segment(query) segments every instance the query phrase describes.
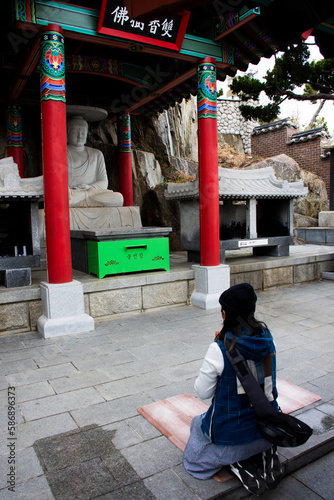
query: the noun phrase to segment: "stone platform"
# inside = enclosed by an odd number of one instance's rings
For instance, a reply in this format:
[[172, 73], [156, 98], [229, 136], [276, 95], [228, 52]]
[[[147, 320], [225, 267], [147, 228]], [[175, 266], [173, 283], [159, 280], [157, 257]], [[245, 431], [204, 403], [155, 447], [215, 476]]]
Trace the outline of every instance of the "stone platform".
[[[187, 262], [187, 252], [170, 253], [170, 271], [156, 271], [110, 276], [101, 279], [73, 270], [73, 278], [83, 283], [85, 306], [85, 312], [97, 320], [106, 320], [118, 314], [130, 314], [179, 305], [189, 304], [194, 287], [194, 271], [191, 263]], [[245, 281], [251, 283], [257, 291], [291, 286], [301, 283], [319, 280], [324, 272], [334, 271], [334, 247], [314, 245], [297, 245], [290, 247], [290, 256], [284, 257], [252, 256], [252, 249], [245, 249], [227, 252], [226, 264], [230, 265], [230, 277], [231, 285]], [[32, 275], [32, 286], [10, 289], [0, 286], [0, 336], [36, 330], [37, 319], [42, 313], [40, 282], [46, 280], [46, 270], [33, 270]]]
[[319, 226], [321, 227], [297, 228], [295, 228], [296, 237], [303, 239], [307, 243], [321, 245], [334, 245], [334, 227]]
[[[236, 478], [223, 483], [196, 480], [184, 471], [181, 451], [137, 412], [138, 408], [185, 393], [195, 396], [194, 384], [207, 349], [222, 321], [220, 310], [205, 310], [185, 305], [150, 310], [143, 313], [115, 314], [106, 321], [96, 322], [96, 331], [71, 336], [42, 339], [37, 332], [0, 336], [0, 375], [2, 424], [0, 446], [2, 470], [0, 485], [0, 500], [42, 500], [99, 498], [118, 500], [239, 500], [248, 496]], [[276, 490], [264, 494], [263, 500], [303, 499], [312, 500], [332, 499], [334, 488], [333, 471], [334, 461], [334, 342], [333, 281], [321, 280], [278, 289], [274, 288], [258, 293], [257, 317], [266, 322], [274, 337], [277, 351], [277, 376], [320, 396], [320, 400], [297, 411], [297, 415], [314, 428], [314, 434], [303, 447], [279, 449], [286, 476]], [[15, 494], [7, 490], [8, 456], [8, 431], [7, 426], [8, 386], [14, 387], [16, 399], [16, 485]]]

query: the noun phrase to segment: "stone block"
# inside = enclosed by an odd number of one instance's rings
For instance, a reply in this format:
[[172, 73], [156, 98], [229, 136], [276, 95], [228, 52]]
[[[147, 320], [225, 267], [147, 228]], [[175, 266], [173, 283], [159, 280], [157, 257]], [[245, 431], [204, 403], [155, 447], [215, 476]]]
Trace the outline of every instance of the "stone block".
[[85, 313], [90, 315], [90, 307], [89, 296], [88, 294], [84, 294], [84, 309]]
[[83, 288], [81, 283], [75, 280], [69, 283], [63, 283], [53, 284], [45, 282], [41, 282], [41, 293], [43, 308], [43, 313], [46, 318], [56, 319], [58, 318], [71, 317], [75, 315], [83, 314], [84, 310], [83, 295]]
[[293, 284], [293, 266], [286, 267], [282, 267], [270, 269], [265, 269], [263, 272], [263, 289], [274, 287], [278, 287], [282, 286], [291, 285]]
[[26, 421], [30, 421], [62, 413], [73, 410], [85, 408], [96, 405], [104, 402], [104, 400], [93, 387], [89, 387], [60, 394], [48, 396], [35, 400], [24, 402], [20, 404], [21, 411]]
[[316, 267], [315, 263], [308, 263], [310, 264], [299, 265], [294, 267], [294, 275], [293, 279], [294, 283], [298, 283], [310, 281], [317, 279], [316, 271]]
[[94, 459], [62, 469], [58, 471], [53, 471], [48, 474], [48, 480], [55, 498], [61, 498], [84, 499], [101, 497], [113, 490], [117, 490], [118, 484], [100, 458], [94, 458]]
[[195, 289], [195, 280], [193, 279], [188, 281], [188, 303], [190, 303], [190, 299]]
[[191, 298], [192, 305], [205, 309], [219, 308], [219, 295], [230, 286], [230, 266], [223, 264], [217, 266], [202, 266], [194, 265], [193, 268], [195, 272], [195, 290]]
[[37, 323], [38, 319], [43, 313], [42, 304], [41, 300], [37, 301], [32, 301], [28, 303], [29, 313], [30, 325], [30, 329], [32, 330], [36, 330], [37, 328]]
[[326, 229], [326, 244], [330, 245], [334, 245], [334, 228], [330, 228]]
[[[16, 482], [21, 483], [37, 476], [41, 476], [43, 474], [43, 470], [33, 448], [30, 447], [19, 451], [18, 450], [16, 459], [17, 461], [17, 473]], [[6, 461], [1, 461], [0, 464], [1, 475], [0, 482], [0, 488], [2, 489], [8, 487], [7, 481], [8, 477], [7, 475], [8, 471], [8, 459], [6, 456]]]
[[187, 303], [187, 281], [175, 281], [177, 282], [161, 283], [162, 284], [149, 285], [143, 288], [143, 309], [147, 309], [170, 305], [176, 304]]
[[326, 242], [326, 231], [325, 229], [317, 228], [305, 228], [305, 239], [307, 243], [321, 244], [325, 244]]
[[141, 287], [133, 287], [133, 288], [113, 290], [102, 292], [93, 293], [89, 295], [90, 307], [90, 312], [93, 318], [107, 316], [115, 314], [128, 312], [132, 311], [141, 310], [142, 308]]
[[262, 272], [263, 271], [259, 270], [258, 271], [254, 271], [246, 272], [235, 274], [231, 274], [230, 279], [230, 285], [232, 286], [237, 284], [246, 282], [252, 285], [255, 291], [256, 290], [262, 290]]
[[85, 332], [94, 331], [94, 322], [93, 318], [84, 313], [84, 300], [83, 287], [80, 282], [74, 280], [68, 283], [53, 284], [46, 282], [40, 283], [43, 310], [43, 314], [38, 318], [37, 329], [44, 338], [48, 338]]
[[27, 286], [29, 286], [32, 284], [31, 277], [31, 268], [21, 268], [19, 269], [6, 269], [3, 273], [3, 277], [4, 285], [8, 288]]
[[4, 304], [0, 305], [0, 331], [15, 330], [23, 329], [28, 331], [29, 327], [28, 312], [26, 303], [22, 302], [23, 303], [18, 303]]
[[318, 223], [319, 227], [334, 227], [334, 211], [320, 211], [318, 215]]
[[316, 263], [316, 279], [320, 279], [322, 277], [322, 273], [325, 272], [334, 272], [334, 260], [330, 260], [326, 261], [321, 261]]

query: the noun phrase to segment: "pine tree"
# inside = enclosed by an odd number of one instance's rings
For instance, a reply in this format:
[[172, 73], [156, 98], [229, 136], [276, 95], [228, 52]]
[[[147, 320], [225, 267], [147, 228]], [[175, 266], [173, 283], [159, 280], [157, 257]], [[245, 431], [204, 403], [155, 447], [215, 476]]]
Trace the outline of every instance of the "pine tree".
[[[266, 105], [240, 104], [240, 110], [245, 119], [257, 119], [265, 123], [271, 122], [277, 118], [280, 112], [280, 104], [287, 99], [315, 102], [319, 100], [325, 101], [334, 99], [334, 59], [324, 59], [317, 61], [309, 61], [310, 53], [306, 43], [288, 46], [282, 56], [276, 58], [274, 69], [267, 72], [263, 82], [247, 75], [234, 78], [230, 87], [233, 93], [238, 95], [244, 104], [251, 100], [259, 102], [260, 94], [262, 90], [271, 101]], [[296, 89], [304, 87], [304, 92], [300, 94], [296, 93]]]

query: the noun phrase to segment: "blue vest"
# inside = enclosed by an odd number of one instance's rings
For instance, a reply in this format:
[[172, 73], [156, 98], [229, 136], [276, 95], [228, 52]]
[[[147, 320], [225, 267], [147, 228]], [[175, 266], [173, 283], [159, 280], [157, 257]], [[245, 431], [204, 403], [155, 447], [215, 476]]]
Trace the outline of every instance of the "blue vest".
[[[236, 374], [226, 357], [226, 349], [222, 341], [217, 341], [224, 358], [224, 368], [222, 373], [218, 378], [216, 390], [212, 403], [207, 412], [202, 415], [201, 427], [204, 434], [215, 444], [232, 446], [249, 443], [261, 438], [261, 434], [257, 431], [257, 418], [255, 413], [246, 394], [238, 394]], [[274, 399], [271, 403], [275, 410], [278, 411], [276, 381], [276, 359], [274, 343], [271, 334], [264, 330], [263, 337], [252, 337], [245, 335], [237, 336], [236, 346], [240, 351], [246, 360], [251, 358], [255, 363], [259, 384], [263, 383], [264, 375], [262, 359], [268, 354], [273, 353], [271, 365], [271, 372], [273, 388], [273, 395]], [[226, 337], [232, 340], [229, 332]]]

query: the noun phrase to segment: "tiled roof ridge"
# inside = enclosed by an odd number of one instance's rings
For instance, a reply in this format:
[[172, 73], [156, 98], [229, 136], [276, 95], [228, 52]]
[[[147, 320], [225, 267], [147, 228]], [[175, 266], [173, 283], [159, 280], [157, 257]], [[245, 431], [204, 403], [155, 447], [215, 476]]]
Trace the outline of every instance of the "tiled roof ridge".
[[286, 143], [288, 144], [300, 142], [304, 142], [308, 140], [312, 140], [318, 137], [328, 138], [329, 136], [327, 133], [326, 128], [323, 126], [316, 128], [307, 130], [300, 132], [295, 133], [290, 136], [290, 140]]
[[[294, 182], [289, 182], [285, 180], [280, 180], [276, 178], [274, 169], [271, 167], [267, 167], [259, 169], [244, 170], [228, 169], [219, 167], [219, 199], [236, 199], [265, 198], [295, 198], [307, 195], [307, 190], [302, 181]], [[199, 197], [199, 189], [198, 178], [197, 180], [185, 183], [168, 183], [164, 196], [168, 199], [193, 199]]]
[[290, 117], [288, 117], [283, 119], [279, 120], [266, 124], [258, 126], [253, 129], [252, 135], [258, 135], [258, 134], [270, 132], [284, 127], [285, 126], [296, 128], [298, 128], [292, 122]]

